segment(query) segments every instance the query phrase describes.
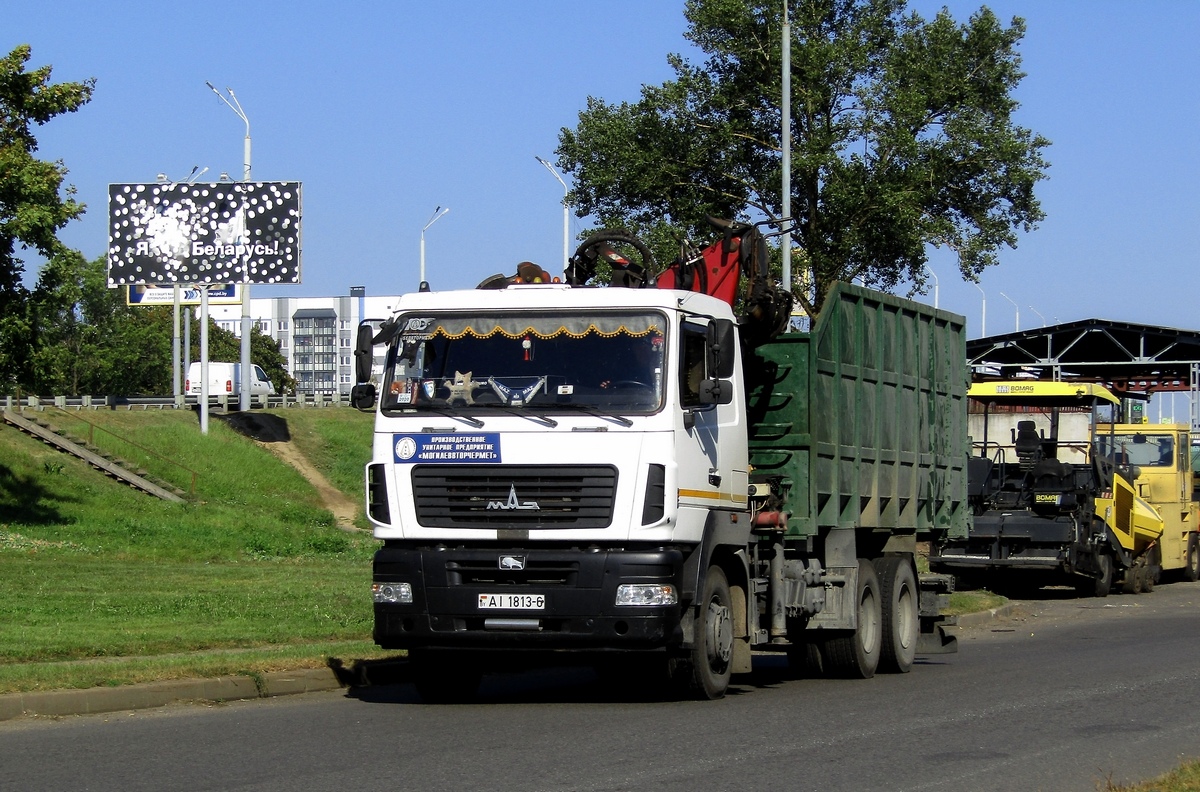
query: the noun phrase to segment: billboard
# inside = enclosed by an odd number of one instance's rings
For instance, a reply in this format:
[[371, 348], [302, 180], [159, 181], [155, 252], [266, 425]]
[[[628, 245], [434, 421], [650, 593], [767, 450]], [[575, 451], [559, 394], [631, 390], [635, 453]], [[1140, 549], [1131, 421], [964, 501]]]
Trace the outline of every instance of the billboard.
[[[129, 285], [127, 289], [127, 304], [149, 306], [174, 304], [174, 286], [140, 285]], [[234, 283], [208, 287], [210, 305], [229, 305], [241, 303], [241, 288]], [[181, 285], [180, 305], [201, 305], [200, 289], [196, 286]]]
[[155, 284], [295, 284], [300, 282], [301, 221], [300, 182], [223, 182], [215, 183], [110, 184], [109, 189], [109, 216], [108, 286]]

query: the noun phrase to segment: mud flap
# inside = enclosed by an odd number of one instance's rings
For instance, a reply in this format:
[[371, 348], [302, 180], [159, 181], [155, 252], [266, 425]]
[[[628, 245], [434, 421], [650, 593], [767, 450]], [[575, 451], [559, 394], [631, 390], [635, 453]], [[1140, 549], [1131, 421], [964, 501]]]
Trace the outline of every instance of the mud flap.
[[[921, 655], [957, 653], [958, 649], [956, 636], [946, 634], [943, 624], [937, 624], [931, 632], [921, 632], [918, 637], [916, 654]], [[949, 619], [954, 617], [943, 617]]]
[[949, 595], [954, 590], [954, 579], [952, 575], [940, 574], [924, 574], [919, 576], [919, 616], [920, 630], [916, 651], [917, 655], [957, 653], [958, 649], [956, 637], [946, 633], [944, 628], [956, 624], [956, 617], [943, 615], [941, 611], [949, 605]]

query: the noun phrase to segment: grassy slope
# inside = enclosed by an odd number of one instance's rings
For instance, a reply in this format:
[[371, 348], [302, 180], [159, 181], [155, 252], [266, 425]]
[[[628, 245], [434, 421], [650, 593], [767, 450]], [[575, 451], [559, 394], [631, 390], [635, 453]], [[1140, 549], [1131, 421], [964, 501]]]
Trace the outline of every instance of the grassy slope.
[[[200, 649], [304, 644], [304, 664], [318, 663], [333, 651], [370, 656], [369, 566], [375, 543], [368, 535], [341, 532], [304, 478], [267, 451], [213, 419], [208, 436], [200, 435], [195, 415], [188, 411], [95, 411], [83, 416], [196, 471], [196, 497], [183, 505], [167, 503], [118, 484], [86, 465], [6, 426], [0, 428], [0, 691], [132, 681], [124, 663], [88, 663], [81, 677], [78, 663], [42, 663], [31, 677], [30, 663], [173, 653]], [[361, 498], [361, 469], [369, 456], [370, 418], [347, 409], [281, 411], [302, 450], [313, 449], [315, 464], [352, 498]], [[186, 490], [191, 487], [191, 474], [92, 429], [93, 443]], [[300, 662], [274, 648], [238, 657], [249, 671]], [[86, 438], [89, 427], [62, 414], [45, 414], [48, 420]]]

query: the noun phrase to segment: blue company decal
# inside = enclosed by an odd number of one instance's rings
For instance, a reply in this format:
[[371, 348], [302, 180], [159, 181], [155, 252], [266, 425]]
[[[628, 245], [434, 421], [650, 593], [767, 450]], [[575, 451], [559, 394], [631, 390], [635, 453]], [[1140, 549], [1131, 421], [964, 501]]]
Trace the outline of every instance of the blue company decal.
[[393, 434], [393, 444], [395, 463], [501, 463], [500, 433], [468, 434]]

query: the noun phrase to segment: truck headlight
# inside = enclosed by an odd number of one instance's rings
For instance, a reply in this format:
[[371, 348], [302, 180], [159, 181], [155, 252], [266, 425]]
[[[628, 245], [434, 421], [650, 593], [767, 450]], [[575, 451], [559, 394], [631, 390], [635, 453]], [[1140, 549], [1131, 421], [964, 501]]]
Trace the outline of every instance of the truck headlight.
[[409, 604], [413, 603], [412, 587], [410, 583], [403, 582], [399, 583], [372, 583], [373, 598], [375, 603], [402, 603]]
[[674, 605], [678, 603], [677, 589], [672, 584], [623, 584], [617, 588], [615, 605], [620, 606], [659, 606]]

